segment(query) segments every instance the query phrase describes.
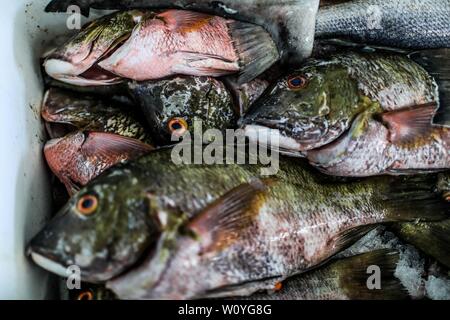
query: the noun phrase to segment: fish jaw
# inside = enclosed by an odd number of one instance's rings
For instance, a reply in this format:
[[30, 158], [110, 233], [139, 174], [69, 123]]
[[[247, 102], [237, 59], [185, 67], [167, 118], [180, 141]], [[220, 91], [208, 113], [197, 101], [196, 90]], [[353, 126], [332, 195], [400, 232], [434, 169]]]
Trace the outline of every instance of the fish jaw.
[[61, 277], [65, 277], [69, 274], [67, 274], [68, 269], [62, 265], [48, 258], [43, 255], [38, 253], [31, 250], [30, 251], [30, 255], [33, 261], [39, 266], [44, 269]]
[[105, 75], [105, 79], [100, 80], [90, 79], [83, 77], [81, 72], [77, 69], [77, 67], [68, 62], [60, 60], [54, 59], [49, 59], [44, 62], [44, 67], [47, 74], [51, 77], [57, 80], [71, 85], [80, 86], [106, 86], [120, 83], [124, 80], [119, 77], [112, 77], [108, 79], [109, 75]]

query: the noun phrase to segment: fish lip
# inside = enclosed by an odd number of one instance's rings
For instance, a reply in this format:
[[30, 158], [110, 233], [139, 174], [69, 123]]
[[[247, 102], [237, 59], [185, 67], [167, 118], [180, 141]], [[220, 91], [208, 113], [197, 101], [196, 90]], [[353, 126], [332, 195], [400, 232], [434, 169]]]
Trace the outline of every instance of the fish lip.
[[46, 270], [50, 272], [58, 275], [62, 277], [66, 277], [67, 275], [66, 271], [68, 266], [67, 262], [61, 262], [57, 255], [56, 255], [49, 250], [47, 250], [41, 247], [30, 244], [26, 251], [27, 256], [31, 257], [31, 258], [37, 265]]
[[[100, 63], [95, 64], [83, 72], [76, 71], [76, 67], [71, 63], [63, 60], [57, 59], [47, 59], [44, 63], [44, 68], [46, 73], [51, 77], [57, 80], [71, 85], [80, 86], [107, 86], [116, 84], [120, 83], [125, 80], [119, 76], [116, 76], [102, 80], [91, 79], [83, 77], [83, 74], [91, 69], [96, 65], [100, 66]], [[103, 68], [106, 72], [107, 70]]]
[[76, 74], [78, 73], [73, 71], [75, 71], [75, 66], [71, 63], [67, 61], [61, 60], [62, 59], [48, 58], [44, 63], [44, 68], [47, 74], [54, 78], [58, 78], [58, 76], [72, 74]]

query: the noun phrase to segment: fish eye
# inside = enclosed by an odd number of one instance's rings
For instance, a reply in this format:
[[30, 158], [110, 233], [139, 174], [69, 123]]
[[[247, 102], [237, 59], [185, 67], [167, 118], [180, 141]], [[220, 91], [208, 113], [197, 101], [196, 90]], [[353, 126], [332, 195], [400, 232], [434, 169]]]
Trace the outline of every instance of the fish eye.
[[85, 194], [87, 195], [84, 195], [78, 200], [77, 205], [77, 209], [80, 214], [87, 216], [93, 214], [96, 210], [98, 206], [98, 200], [97, 196], [89, 194]]
[[87, 290], [83, 292], [78, 295], [77, 300], [93, 300], [94, 298], [94, 296], [92, 292], [93, 291]]
[[291, 76], [293, 77], [289, 77], [287, 81], [287, 84], [289, 88], [294, 90], [299, 89], [301, 89], [305, 87], [307, 83], [308, 82], [306, 77], [302, 76]]
[[180, 136], [184, 134], [188, 129], [188, 125], [186, 121], [182, 118], [172, 118], [168, 123], [168, 128], [171, 133]]

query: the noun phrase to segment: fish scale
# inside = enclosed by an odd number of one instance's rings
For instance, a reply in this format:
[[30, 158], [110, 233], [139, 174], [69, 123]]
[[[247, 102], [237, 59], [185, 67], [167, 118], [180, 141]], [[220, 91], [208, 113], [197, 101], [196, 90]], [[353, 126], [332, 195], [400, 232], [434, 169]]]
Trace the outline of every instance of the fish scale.
[[320, 8], [317, 16], [316, 27], [316, 38], [342, 37], [358, 42], [396, 47], [420, 49], [437, 48], [450, 48], [450, 27], [448, 21], [450, 14], [450, 1], [432, 0], [359, 0]]

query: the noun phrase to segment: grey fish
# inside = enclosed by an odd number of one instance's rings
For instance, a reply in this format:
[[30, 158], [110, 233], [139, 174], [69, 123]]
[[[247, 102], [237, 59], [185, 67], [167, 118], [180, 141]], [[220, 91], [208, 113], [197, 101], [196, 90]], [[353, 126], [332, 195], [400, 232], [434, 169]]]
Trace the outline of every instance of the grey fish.
[[64, 274], [68, 265], [77, 264], [82, 270], [82, 280], [90, 282], [105, 282], [121, 298], [196, 298], [219, 295], [225, 291], [231, 296], [237, 292], [250, 294], [262, 289], [271, 289], [278, 282], [319, 265], [363, 234], [374, 224], [390, 221], [439, 220], [449, 214], [449, 206], [436, 191], [437, 178], [425, 176], [396, 180], [392, 177], [381, 177], [347, 184], [319, 182], [321, 175], [309, 169], [302, 160], [281, 158], [279, 174], [272, 178], [262, 177], [259, 165], [202, 165], [174, 164], [171, 149], [157, 151], [130, 163], [113, 168], [96, 179], [74, 196], [52, 221], [30, 242], [29, 251], [37, 264], [57, 274]]
[[363, 43], [415, 49], [440, 48], [450, 48], [450, 26], [449, 22], [450, 10], [450, 1], [445, 0], [356, 0], [340, 4], [327, 6], [320, 9], [317, 17], [316, 32], [316, 38], [344, 38]]
[[288, 54], [291, 60], [300, 61], [310, 56], [313, 45], [316, 15], [319, 5], [319, 0], [224, 0], [220, 1], [206, 0], [174, 0], [170, 1], [164, 0], [53, 0], [46, 6], [46, 11], [66, 12], [68, 7], [73, 4], [79, 6], [84, 14], [88, 14], [90, 8], [99, 9], [117, 9], [121, 10], [134, 8], [147, 9], [168, 9], [172, 8], [199, 11], [248, 22], [262, 26], [268, 30], [277, 43], [280, 53]]

